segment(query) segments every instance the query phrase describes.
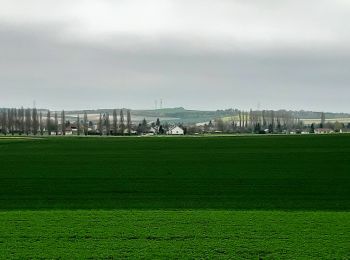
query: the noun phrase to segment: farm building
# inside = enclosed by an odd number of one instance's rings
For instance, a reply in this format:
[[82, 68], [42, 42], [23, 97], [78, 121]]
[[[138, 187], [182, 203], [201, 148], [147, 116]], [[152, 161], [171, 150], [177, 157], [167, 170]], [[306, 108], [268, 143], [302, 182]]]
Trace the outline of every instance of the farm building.
[[166, 133], [169, 135], [184, 135], [184, 130], [178, 126], [171, 126], [173, 127], [169, 127], [168, 131]]

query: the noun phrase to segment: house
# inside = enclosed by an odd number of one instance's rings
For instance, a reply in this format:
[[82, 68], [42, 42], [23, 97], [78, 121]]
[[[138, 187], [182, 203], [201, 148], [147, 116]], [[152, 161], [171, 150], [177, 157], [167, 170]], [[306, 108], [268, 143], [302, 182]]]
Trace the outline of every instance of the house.
[[153, 126], [155, 127], [151, 127], [149, 131], [149, 133], [154, 135], [159, 133], [159, 126]]
[[335, 132], [331, 129], [325, 128], [319, 128], [314, 130], [316, 134], [327, 134]]
[[184, 130], [178, 126], [171, 126], [166, 133], [168, 134], [166, 135], [184, 135]]
[[[130, 130], [130, 134], [134, 135], [138, 133], [134, 130], [132, 129], [131, 129]], [[129, 130], [126, 128], [124, 131], [125, 136], [126, 135], [129, 134]]]
[[65, 134], [68, 135], [72, 135], [73, 133], [73, 127], [71, 126], [67, 126], [65, 129]]

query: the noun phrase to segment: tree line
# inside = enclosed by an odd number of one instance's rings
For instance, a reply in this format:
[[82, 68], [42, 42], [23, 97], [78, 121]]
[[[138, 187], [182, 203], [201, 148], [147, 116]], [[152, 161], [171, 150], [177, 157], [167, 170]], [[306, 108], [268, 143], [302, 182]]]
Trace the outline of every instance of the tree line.
[[192, 126], [188, 128], [189, 133], [196, 132], [212, 132], [214, 131], [226, 133], [267, 133], [265, 132], [274, 133], [281, 133], [284, 131], [289, 131], [293, 129], [302, 128], [304, 123], [298, 118], [294, 117], [292, 113], [287, 111], [281, 111], [267, 110], [259, 111], [261, 110], [253, 111], [254, 110], [247, 111], [235, 110], [231, 117], [222, 118], [218, 118], [205, 124], [201, 126]]
[[[66, 121], [66, 115], [64, 109], [60, 112], [52, 112], [49, 110], [39, 110], [36, 108], [28, 108], [24, 109], [23, 107], [18, 109], [16, 108], [0, 109], [0, 133], [13, 135], [17, 134], [22, 135], [66, 135], [68, 128], [76, 130], [77, 135], [130, 135], [132, 132], [132, 128], [131, 111], [122, 109], [118, 113], [117, 109], [114, 109], [110, 119], [109, 113], [100, 113], [99, 115], [98, 122], [95, 129], [93, 122], [88, 120], [87, 112], [83, 112], [83, 118], [81, 118], [79, 113], [74, 124], [69, 121]], [[126, 112], [126, 120], [124, 115]]]

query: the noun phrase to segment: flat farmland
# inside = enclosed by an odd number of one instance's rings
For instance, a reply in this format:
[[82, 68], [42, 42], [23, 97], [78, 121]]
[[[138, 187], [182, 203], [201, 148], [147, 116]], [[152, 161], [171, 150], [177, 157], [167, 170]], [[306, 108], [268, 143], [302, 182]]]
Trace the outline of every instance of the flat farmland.
[[0, 138], [0, 250], [5, 258], [71, 258], [116, 258], [120, 257], [167, 258], [261, 258], [265, 259], [292, 258], [325, 258], [346, 259], [350, 257], [349, 233], [350, 219], [350, 135], [302, 136], [172, 137], [124, 137], [109, 138], [83, 137], [57, 137], [33, 139], [21, 138]]

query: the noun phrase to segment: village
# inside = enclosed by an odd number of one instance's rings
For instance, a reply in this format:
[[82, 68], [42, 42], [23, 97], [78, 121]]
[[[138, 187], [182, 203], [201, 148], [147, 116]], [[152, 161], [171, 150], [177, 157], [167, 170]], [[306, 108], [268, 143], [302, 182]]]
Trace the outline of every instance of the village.
[[198, 123], [190, 123], [174, 122], [164, 119], [156, 118], [132, 118], [131, 110], [127, 109], [115, 109], [110, 112], [92, 113], [81, 111], [81, 114], [63, 111], [40, 110], [36, 109], [10, 108], [10, 109], [0, 109], [0, 132], [4, 135], [32, 135], [65, 136], [128, 136], [132, 135], [143, 136], [168, 135], [199, 135], [208, 134], [212, 135], [231, 134], [286, 134], [290, 135], [303, 134], [321, 134], [344, 133], [350, 132], [350, 123], [326, 120], [325, 114], [321, 113], [320, 119], [311, 121], [310, 119], [307, 124], [303, 120], [294, 117], [290, 114], [283, 113], [279, 113], [272, 111], [252, 111], [248, 113], [239, 111], [234, 115], [230, 117], [218, 117], [206, 122]]

